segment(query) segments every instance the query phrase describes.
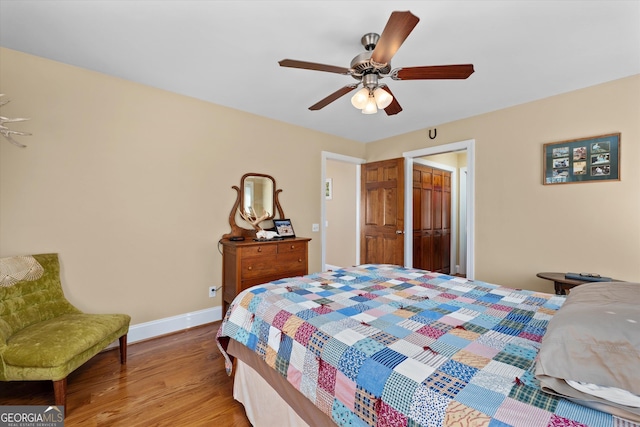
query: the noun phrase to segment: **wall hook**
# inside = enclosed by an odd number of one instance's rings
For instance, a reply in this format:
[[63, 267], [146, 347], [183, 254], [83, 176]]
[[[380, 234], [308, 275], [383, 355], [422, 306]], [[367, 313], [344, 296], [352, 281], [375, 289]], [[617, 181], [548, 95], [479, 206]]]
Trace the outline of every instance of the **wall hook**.
[[428, 130], [429, 138], [433, 140], [434, 139], [436, 138], [437, 134], [437, 129], [435, 128], [433, 129], [434, 133], [433, 131], [433, 135], [432, 137], [431, 130], [431, 129]]

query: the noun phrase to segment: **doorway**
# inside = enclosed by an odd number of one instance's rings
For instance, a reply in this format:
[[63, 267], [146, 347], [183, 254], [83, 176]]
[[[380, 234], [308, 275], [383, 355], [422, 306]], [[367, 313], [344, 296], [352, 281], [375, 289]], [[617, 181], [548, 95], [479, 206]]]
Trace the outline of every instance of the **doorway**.
[[[413, 200], [412, 193], [412, 172], [414, 159], [427, 156], [462, 151], [467, 151], [466, 162], [462, 176], [467, 178], [461, 184], [461, 207], [466, 207], [461, 213], [461, 220], [465, 223], [460, 225], [460, 271], [465, 273], [467, 278], [474, 279], [474, 218], [475, 182], [474, 168], [475, 162], [475, 140], [471, 139], [402, 153], [405, 161], [405, 236], [411, 236], [413, 220], [412, 213]], [[356, 177], [357, 181], [356, 188], [360, 189], [360, 165], [365, 163], [364, 159], [323, 151], [321, 159], [321, 181], [320, 185], [321, 205], [321, 269], [326, 272], [326, 206], [325, 193], [327, 161], [336, 160], [354, 164], [357, 169]], [[352, 234], [357, 246], [357, 251], [356, 265], [360, 262], [359, 222], [360, 212], [360, 196], [356, 195], [353, 200], [356, 205], [356, 228]], [[411, 238], [405, 238], [405, 266], [413, 267], [413, 243]]]
[[[464, 209], [464, 224], [460, 225], [461, 234], [465, 234], [460, 244], [461, 251], [460, 258], [461, 269], [469, 279], [474, 279], [474, 263], [475, 259], [474, 252], [474, 204], [475, 188], [474, 175], [475, 153], [475, 140], [467, 140], [402, 153], [405, 160], [405, 204], [405, 236], [411, 236], [413, 223], [413, 196], [411, 175], [412, 177], [414, 161], [419, 158], [432, 155], [466, 151], [466, 165], [462, 168], [466, 172], [460, 176], [466, 178], [465, 182], [460, 186], [465, 189], [464, 200], [461, 205]], [[413, 239], [405, 238], [405, 266], [413, 267]], [[452, 244], [452, 252], [458, 249], [454, 249]], [[462, 248], [466, 249], [463, 255]], [[452, 242], [458, 241], [456, 237]], [[454, 216], [458, 214], [451, 212]]]
[[[320, 223], [321, 239], [321, 267], [322, 271], [332, 270], [341, 267], [346, 267], [360, 264], [360, 240], [359, 236], [360, 222], [360, 182], [361, 164], [366, 163], [363, 159], [322, 151], [321, 180], [322, 185], [321, 200], [321, 219]], [[327, 188], [331, 188], [331, 193], [327, 195]]]

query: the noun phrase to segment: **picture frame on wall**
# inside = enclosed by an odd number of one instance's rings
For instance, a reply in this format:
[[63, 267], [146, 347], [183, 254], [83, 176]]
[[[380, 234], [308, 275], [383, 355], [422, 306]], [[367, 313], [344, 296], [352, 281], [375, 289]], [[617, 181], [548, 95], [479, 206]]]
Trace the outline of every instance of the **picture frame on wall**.
[[621, 133], [616, 133], [543, 144], [543, 185], [550, 185], [604, 181], [620, 181], [620, 151]]
[[295, 233], [290, 219], [274, 219], [273, 221], [275, 229], [279, 236], [287, 238], [291, 237], [295, 237]]
[[331, 200], [332, 198], [332, 180], [331, 178], [327, 178], [325, 182], [325, 199], [327, 200]]

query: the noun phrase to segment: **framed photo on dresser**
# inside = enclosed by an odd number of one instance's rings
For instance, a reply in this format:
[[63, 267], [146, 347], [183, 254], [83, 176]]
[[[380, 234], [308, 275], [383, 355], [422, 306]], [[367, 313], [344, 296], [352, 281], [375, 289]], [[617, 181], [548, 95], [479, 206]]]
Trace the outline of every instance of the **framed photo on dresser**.
[[276, 230], [278, 234], [282, 237], [295, 237], [295, 233], [290, 219], [274, 219], [273, 222]]

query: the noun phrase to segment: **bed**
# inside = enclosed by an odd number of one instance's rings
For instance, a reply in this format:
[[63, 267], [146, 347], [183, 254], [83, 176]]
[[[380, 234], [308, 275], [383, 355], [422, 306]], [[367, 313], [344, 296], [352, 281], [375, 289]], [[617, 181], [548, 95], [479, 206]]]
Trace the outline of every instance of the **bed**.
[[[610, 293], [624, 292], [627, 301], [616, 307], [616, 332], [623, 343], [592, 346], [593, 336], [574, 342], [564, 338], [574, 335], [571, 320], [555, 321], [556, 313], [561, 313], [567, 297], [506, 287], [420, 270], [388, 265], [367, 265], [279, 280], [245, 290], [232, 302], [217, 333], [217, 344], [225, 357], [228, 374], [235, 370], [234, 396], [243, 403], [253, 425], [428, 426], [474, 425], [501, 426], [639, 426], [640, 412], [636, 406], [640, 379], [638, 298], [639, 284], [616, 284]], [[631, 401], [613, 401], [573, 387], [568, 391], [554, 382], [567, 384], [555, 368], [581, 370], [564, 357], [578, 352], [584, 360], [613, 356], [616, 364], [611, 384], [602, 379], [611, 368], [606, 361], [595, 370], [596, 384], [627, 393]], [[579, 373], [575, 385], [592, 385], [590, 374]], [[586, 302], [603, 305], [603, 298], [594, 298], [602, 289], [594, 288]], [[577, 303], [578, 308], [592, 314], [594, 307]], [[588, 289], [591, 283], [572, 290], [571, 297], [583, 288]], [[591, 318], [596, 326], [603, 323], [588, 315], [579, 319]], [[597, 328], [586, 325], [587, 335]]]

